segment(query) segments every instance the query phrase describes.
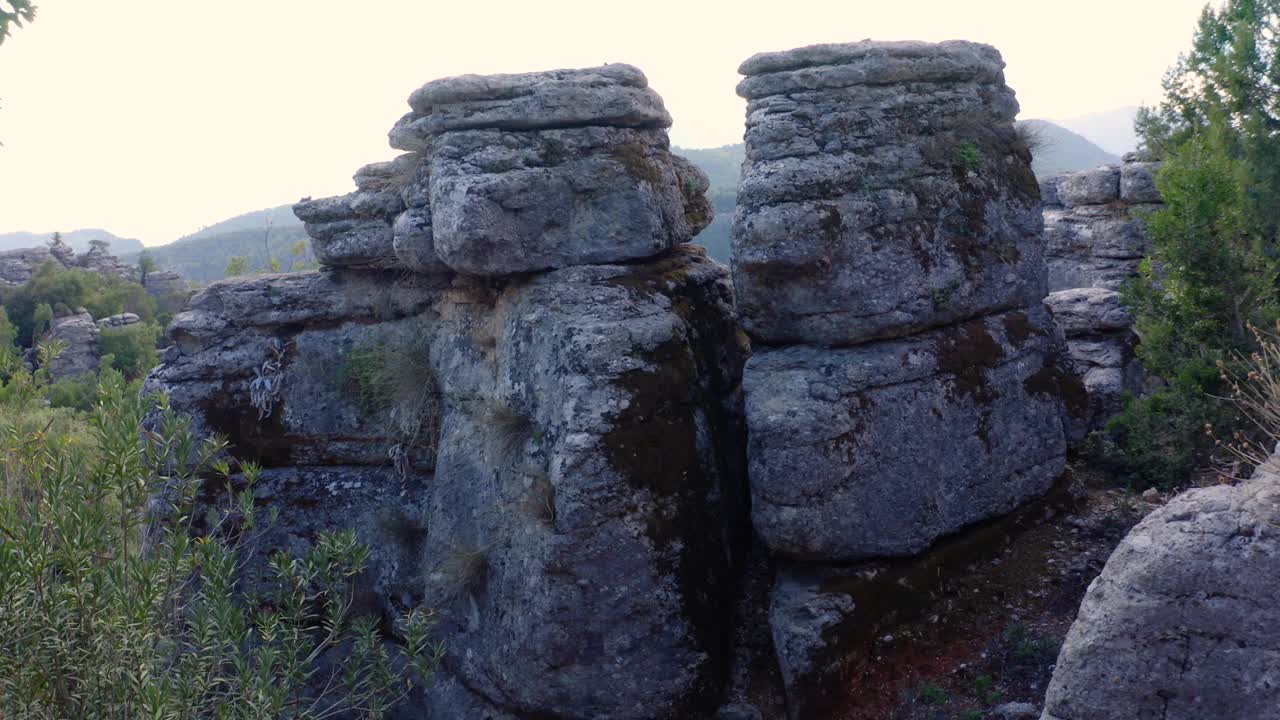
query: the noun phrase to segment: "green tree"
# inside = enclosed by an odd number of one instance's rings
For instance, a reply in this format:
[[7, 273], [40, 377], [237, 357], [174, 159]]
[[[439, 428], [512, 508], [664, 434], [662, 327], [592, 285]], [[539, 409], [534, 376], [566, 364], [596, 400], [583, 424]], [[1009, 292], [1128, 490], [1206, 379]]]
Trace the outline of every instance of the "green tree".
[[158, 264], [153, 254], [148, 250], [143, 250], [138, 257], [138, 264], [140, 276], [140, 283], [145, 286], [147, 276], [158, 268]]
[[40, 303], [36, 307], [32, 315], [31, 326], [32, 328], [31, 333], [33, 340], [41, 336], [51, 328], [54, 315], [53, 309], [49, 303]]
[[24, 22], [29, 22], [35, 19], [37, 8], [28, 0], [8, 0], [8, 10], [4, 5], [0, 5], [0, 45], [12, 33], [13, 27], [21, 28]]
[[247, 256], [233, 256], [226, 267], [225, 274], [228, 277], [234, 277], [247, 274], [249, 270], [249, 264]]
[[1125, 288], [1122, 297], [1134, 313], [1141, 342], [1138, 353], [1148, 371], [1169, 383], [1149, 397], [1132, 400], [1108, 428], [1108, 455], [1128, 477], [1144, 484], [1176, 485], [1184, 481], [1215, 445], [1205, 426], [1218, 426], [1220, 434], [1240, 428], [1238, 416], [1211, 398], [1222, 393], [1223, 374], [1256, 346], [1250, 326], [1270, 326], [1279, 316], [1277, 243], [1280, 215], [1280, 0], [1229, 0], [1219, 8], [1207, 7], [1199, 20], [1191, 51], [1181, 57], [1164, 79], [1165, 98], [1157, 108], [1143, 109], [1137, 124], [1145, 154], [1165, 161], [1156, 181], [1167, 207], [1147, 217], [1154, 253], [1143, 265], [1140, 277]]

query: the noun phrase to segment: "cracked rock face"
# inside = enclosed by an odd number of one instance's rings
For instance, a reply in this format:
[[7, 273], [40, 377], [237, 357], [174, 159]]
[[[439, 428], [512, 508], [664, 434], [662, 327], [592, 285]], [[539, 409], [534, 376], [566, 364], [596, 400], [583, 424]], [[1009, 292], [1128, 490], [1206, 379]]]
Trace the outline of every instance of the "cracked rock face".
[[76, 314], [55, 319], [45, 337], [46, 341], [64, 343], [66, 347], [60, 355], [51, 362], [48, 369], [51, 377], [57, 379], [76, 377], [97, 372], [99, 368], [99, 351], [98, 346], [99, 328], [89, 313], [82, 309]]
[[1045, 292], [1039, 187], [1029, 167], [1029, 152], [1013, 130], [1018, 104], [1003, 80], [1003, 61], [992, 47], [968, 43], [863, 43], [813, 47], [757, 56], [744, 63], [738, 93], [748, 100], [747, 152], [734, 227], [734, 276], [745, 327], [754, 338], [769, 344], [808, 342], [837, 346], [896, 336], [1039, 302]]
[[1130, 532], [1091, 586], [1062, 648], [1046, 699], [1043, 720], [1115, 720], [1137, 718], [1200, 720], [1207, 718], [1261, 719], [1274, 717], [1280, 704], [1280, 603], [1276, 602], [1280, 571], [1280, 474], [1264, 466], [1247, 483], [1189, 491], [1150, 515]]
[[1058, 413], [1059, 378], [1051, 366], [1053, 335], [1048, 314], [1040, 308], [1003, 314], [901, 339], [837, 350], [804, 346], [756, 351], [745, 371], [753, 525], [773, 554], [799, 560], [849, 562], [875, 557], [912, 555], [924, 551], [938, 538], [969, 525], [1005, 513], [1044, 493], [1063, 471], [1066, 450]]
[[[497, 282], [352, 269], [223, 281], [199, 293], [169, 331], [175, 345], [148, 379], [148, 389], [167, 391], [176, 410], [193, 415], [200, 431], [226, 433], [238, 454], [265, 464], [264, 500], [281, 509], [281, 526], [265, 543], [301, 550], [318, 529], [351, 524], [372, 550], [371, 573], [361, 595], [371, 610], [390, 614], [419, 605], [438, 611], [441, 638], [450, 649], [441, 682], [407, 711], [411, 717], [681, 718], [707, 716], [718, 705], [728, 659], [733, 586], [725, 537], [740, 504], [740, 372], [746, 349], [737, 329], [727, 272], [690, 245], [648, 264], [583, 266]], [[362, 406], [347, 381], [353, 357], [372, 346], [412, 359], [411, 387], [431, 385], [434, 395], [408, 439], [391, 408]], [[250, 404], [250, 386], [278, 353], [278, 394], [265, 418]], [[405, 452], [404, 474], [393, 469], [389, 453], [398, 444]]]

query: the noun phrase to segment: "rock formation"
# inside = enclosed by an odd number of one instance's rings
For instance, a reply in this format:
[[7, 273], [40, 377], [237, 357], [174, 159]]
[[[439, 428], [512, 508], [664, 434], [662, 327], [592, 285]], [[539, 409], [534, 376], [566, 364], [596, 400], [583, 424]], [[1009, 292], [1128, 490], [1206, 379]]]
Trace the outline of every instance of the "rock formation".
[[99, 328], [90, 314], [80, 307], [75, 313], [54, 319], [51, 327], [44, 337], [45, 342], [60, 343], [64, 346], [63, 350], [49, 365], [47, 369], [51, 378], [56, 379], [70, 378], [98, 372], [99, 366], [99, 353], [98, 344]]
[[1154, 179], [1159, 163], [1138, 162], [1133, 154], [1126, 155], [1122, 166], [1105, 166], [1092, 170], [1054, 176], [1041, 181], [1050, 290], [1047, 303], [1066, 335], [1068, 368], [1083, 383], [1083, 396], [1072, 412], [1072, 435], [1075, 440], [1102, 426], [1121, 409], [1120, 398], [1124, 392], [1139, 393], [1143, 386], [1143, 372], [1133, 353], [1138, 340], [1132, 329], [1132, 319], [1120, 305], [1117, 289], [1138, 274], [1140, 262], [1151, 253], [1144, 216], [1163, 207]]
[[177, 296], [185, 297], [190, 291], [187, 281], [177, 272], [166, 270], [155, 270], [146, 274], [143, 285], [148, 294], [159, 299]]
[[1280, 603], [1275, 602], [1280, 585], [1280, 473], [1265, 464], [1245, 484], [1191, 490], [1145, 518], [1122, 542], [1090, 588], [1064, 644], [1047, 695], [1043, 720], [1114, 720], [1149, 717], [1170, 720], [1200, 720], [1204, 718], [1262, 719], [1275, 717], [1280, 704]]
[[743, 324], [756, 346], [744, 374], [753, 526], [780, 568], [769, 617], [793, 717], [818, 717], [828, 712], [816, 690], [839, 665], [840, 627], [870, 620], [830, 573], [856, 575], [855, 562], [920, 554], [944, 536], [1006, 513], [1045, 493], [1064, 471], [1065, 446], [1053, 326], [1042, 304], [1046, 287], [1039, 190], [1030, 168], [1030, 154], [1013, 129], [1018, 104], [1004, 83], [1002, 59], [994, 48], [962, 41], [936, 44], [860, 42], [757, 55], [744, 63], [738, 93], [748, 100], [746, 156], [735, 224], [733, 270]]
[[1114, 291], [1096, 287], [1064, 290], [1049, 294], [1046, 303], [1065, 336], [1067, 370], [1079, 380], [1084, 394], [1076, 402], [1068, 405], [1072, 439], [1079, 440], [1090, 430], [1098, 429], [1122, 409], [1122, 398], [1125, 393], [1140, 394], [1143, 388], [1143, 370], [1135, 355], [1137, 337], [1133, 330], [1133, 318], [1120, 302], [1119, 294]]
[[47, 246], [38, 248], [26, 248], [4, 251], [0, 251], [0, 288], [18, 286], [25, 284], [43, 264], [55, 259]]
[[1055, 291], [1084, 287], [1100, 287], [1117, 291], [1126, 280], [1137, 274], [1139, 264], [1150, 252], [1143, 214], [1163, 207], [1154, 179], [1159, 163], [1138, 162], [1133, 155], [1127, 155], [1122, 166], [1105, 166], [1092, 170], [1053, 176], [1041, 182], [1050, 291]]
[[445, 673], [407, 712], [414, 717], [708, 718], [722, 697], [730, 651], [735, 552], [746, 529], [742, 482], [740, 376], [747, 349], [737, 325], [728, 272], [686, 242], [709, 218], [703, 175], [668, 151], [663, 104], [636, 68], [612, 65], [596, 69], [441, 80], [416, 91], [391, 140], [409, 154], [358, 171], [356, 191], [344, 197], [302, 201], [297, 207], [324, 267], [320, 272], [226, 280], [198, 293], [169, 329], [174, 344], [147, 382], [204, 429], [227, 434], [237, 455], [266, 465], [258, 495], [282, 512], [268, 544], [297, 548], [320, 530], [352, 526], [372, 549], [366, 604], [389, 615], [419, 604], [437, 609], [448, 650]]

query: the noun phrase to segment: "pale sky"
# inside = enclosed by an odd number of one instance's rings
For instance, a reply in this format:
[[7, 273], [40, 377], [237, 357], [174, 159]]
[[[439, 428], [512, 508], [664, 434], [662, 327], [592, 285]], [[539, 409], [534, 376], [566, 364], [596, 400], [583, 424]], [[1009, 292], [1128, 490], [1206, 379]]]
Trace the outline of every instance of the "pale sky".
[[385, 133], [405, 110], [408, 93], [431, 79], [465, 73], [519, 72], [627, 61], [643, 69], [675, 119], [672, 143], [688, 147], [716, 146], [741, 141], [744, 104], [734, 93], [739, 63], [752, 54], [821, 42], [965, 39], [990, 43], [1002, 51], [1025, 117], [1060, 119], [1159, 100], [1161, 75], [1189, 43], [1204, 0], [772, 0], [627, 0], [397, 2], [390, 0], [260, 0], [244, 3], [185, 0], [37, 0], [39, 16], [0, 47], [0, 231], [53, 231], [95, 226], [157, 245], [242, 212], [353, 190], [351, 175], [362, 164], [394, 157]]

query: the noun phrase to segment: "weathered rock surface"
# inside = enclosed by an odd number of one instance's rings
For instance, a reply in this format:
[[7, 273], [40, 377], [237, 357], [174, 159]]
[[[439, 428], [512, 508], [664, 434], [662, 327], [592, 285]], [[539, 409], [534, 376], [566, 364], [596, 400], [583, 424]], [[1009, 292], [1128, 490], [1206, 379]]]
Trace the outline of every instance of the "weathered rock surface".
[[26, 248], [4, 251], [0, 251], [0, 287], [9, 286], [17, 286], [25, 284], [44, 263], [51, 261], [57, 262], [46, 246], [37, 248]]
[[159, 299], [164, 299], [178, 296], [185, 297], [189, 291], [189, 284], [178, 272], [165, 270], [156, 270], [147, 273], [144, 282], [144, 288], [148, 294]]
[[47, 368], [51, 377], [55, 379], [69, 378], [98, 372], [99, 366], [98, 336], [100, 330], [89, 313], [81, 309], [75, 314], [54, 319], [51, 327], [44, 337], [44, 342], [56, 342], [66, 344], [62, 353], [51, 362]]
[[1029, 151], [1018, 139], [1012, 123], [1019, 105], [1003, 81], [1003, 63], [994, 48], [962, 42], [940, 44], [864, 42], [757, 56], [743, 64], [739, 94], [748, 99], [747, 152], [734, 227], [734, 274], [745, 327], [753, 337], [768, 344], [810, 342], [836, 346], [907, 334], [977, 316], [1037, 304], [1046, 292], [1038, 185], [1029, 167]]
[[691, 226], [686, 215], [682, 178], [672, 160], [665, 131], [602, 127], [588, 127], [517, 133], [490, 129], [442, 134], [433, 145], [430, 162], [432, 223], [435, 252], [446, 265], [460, 272], [475, 275], [502, 275], [583, 264], [640, 259], [657, 255], [691, 239], [701, 227]]
[[[745, 346], [738, 335], [727, 273], [691, 246], [659, 261], [629, 266], [583, 266], [496, 284], [413, 276], [350, 270], [223, 281], [198, 294], [170, 331], [175, 346], [148, 380], [148, 388], [167, 390], [175, 407], [196, 416], [202, 429], [227, 433], [238, 452], [296, 478], [270, 501], [284, 508], [294, 542], [317, 523], [350, 518], [367, 542], [377, 543], [372, 596], [381, 609], [423, 604], [441, 612], [443, 638], [450, 648], [446, 688], [518, 716], [666, 718], [707, 716], [718, 706], [728, 659], [733, 583], [725, 540], [741, 470], [732, 428], [740, 426], [736, 399]], [[360, 407], [340, 378], [356, 352], [369, 347], [390, 348], [419, 360], [417, 384], [431, 384], [435, 397], [422, 408], [406, 476], [387, 472], [388, 450], [407, 441], [386, 410]], [[279, 395], [265, 420], [250, 403], [249, 386], [279, 350]], [[317, 493], [333, 511], [313, 518]], [[443, 713], [440, 698], [427, 698], [428, 705]]]
[[304, 201], [295, 207], [313, 240], [318, 258], [323, 265], [372, 268], [402, 267], [423, 274], [459, 273], [492, 277], [654, 257], [690, 240], [713, 219], [705, 194], [709, 184], [701, 170], [671, 154], [665, 129], [671, 124], [660, 97], [648, 87], [643, 73], [626, 64], [580, 70], [560, 70], [519, 75], [465, 76], [434, 81], [411, 94], [411, 110], [391, 132], [392, 146], [412, 151], [389, 163], [378, 163], [356, 173], [357, 192], [343, 197]]
[[1245, 484], [1191, 490], [1145, 518], [1122, 542], [1088, 592], [1061, 651], [1047, 697], [1043, 720], [1098, 720], [1144, 718], [1199, 720], [1206, 718], [1257, 720], [1275, 717], [1280, 704], [1280, 604], [1275, 601], [1280, 580], [1280, 474], [1264, 466]]
[[756, 351], [745, 372], [753, 524], [773, 553], [798, 560], [850, 562], [872, 557], [913, 555], [927, 549], [937, 538], [1010, 511], [1045, 492], [1063, 471], [1065, 451], [1059, 406], [1059, 379], [1052, 367], [1053, 333], [1047, 312], [1039, 308], [993, 316], [907, 338], [833, 350], [804, 346]]
[[100, 328], [118, 328], [136, 324], [142, 320], [136, 313], [123, 313], [104, 318], [96, 321], [96, 325]]
[[1143, 390], [1144, 374], [1135, 352], [1139, 340], [1133, 330], [1133, 318], [1120, 302], [1119, 294], [1114, 291], [1094, 287], [1065, 290], [1052, 293], [1046, 298], [1046, 303], [1066, 338], [1066, 353], [1064, 367], [1079, 380], [1084, 397], [1068, 405], [1070, 434], [1073, 440], [1082, 439], [1087, 432], [1102, 428], [1107, 421], [1121, 410], [1124, 393], [1138, 394]]
[[1097, 287], [1118, 290], [1123, 283], [1136, 275], [1143, 258], [1150, 254], [1151, 249], [1143, 215], [1163, 207], [1153, 179], [1160, 164], [1138, 162], [1128, 157], [1122, 166], [1106, 166], [1093, 170], [1050, 177], [1041, 182], [1044, 205], [1044, 226], [1050, 290], [1055, 291], [1080, 287]]

